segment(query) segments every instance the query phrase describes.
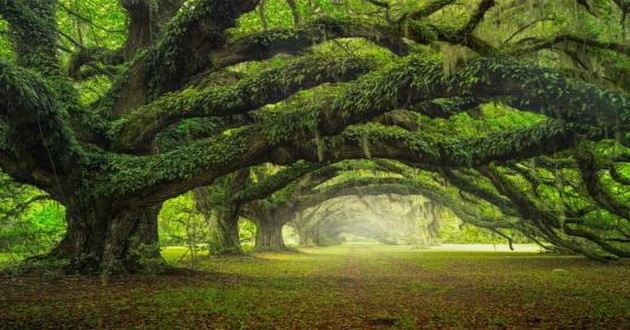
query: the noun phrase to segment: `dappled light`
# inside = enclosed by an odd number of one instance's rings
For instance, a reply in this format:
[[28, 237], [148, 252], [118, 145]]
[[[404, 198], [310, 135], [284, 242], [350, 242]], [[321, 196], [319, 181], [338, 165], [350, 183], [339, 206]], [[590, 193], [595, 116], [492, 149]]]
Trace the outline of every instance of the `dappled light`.
[[495, 328], [499, 329], [630, 328], [630, 2], [625, 0], [76, 0], [0, 0], [0, 298], [0, 329], [248, 329]]

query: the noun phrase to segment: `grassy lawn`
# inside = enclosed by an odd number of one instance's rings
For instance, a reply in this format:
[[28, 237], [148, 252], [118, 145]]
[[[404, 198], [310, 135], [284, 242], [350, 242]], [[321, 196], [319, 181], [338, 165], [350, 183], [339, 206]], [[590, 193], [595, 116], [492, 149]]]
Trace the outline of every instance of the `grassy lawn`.
[[[284, 329], [445, 328], [630, 328], [630, 264], [603, 265], [578, 257], [564, 257], [540, 255], [533, 252], [494, 252], [492, 245], [471, 252], [461, 251], [455, 246], [429, 250], [415, 250], [408, 247], [369, 245], [349, 245], [339, 247], [302, 249], [293, 253], [269, 253], [223, 258], [201, 257], [198, 272], [179, 271], [165, 276], [135, 276], [105, 279], [77, 277], [53, 278], [0, 278], [0, 328], [121, 328], [125, 329], [226, 328]], [[180, 261], [184, 248], [168, 248], [163, 253], [170, 262]]]

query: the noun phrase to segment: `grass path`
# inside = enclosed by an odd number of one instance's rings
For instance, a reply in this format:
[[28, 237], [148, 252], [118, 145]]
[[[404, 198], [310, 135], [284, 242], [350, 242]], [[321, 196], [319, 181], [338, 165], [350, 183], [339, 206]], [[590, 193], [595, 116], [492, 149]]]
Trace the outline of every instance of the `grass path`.
[[[76, 277], [15, 278], [0, 276], [0, 329], [86, 328], [129, 329], [249, 329], [354, 329], [387, 328], [411, 329], [420, 328], [514, 328], [518, 329], [583, 328], [630, 329], [630, 264], [603, 265], [578, 257], [546, 256], [528, 252], [517, 253], [486, 251], [462, 252], [452, 248], [445, 250], [416, 250], [406, 247], [350, 245], [340, 247], [304, 249], [297, 253], [270, 253], [228, 258], [204, 258], [199, 265], [201, 271], [193, 273], [183, 271], [163, 276], [132, 276], [107, 279]], [[171, 260], [178, 260], [181, 250], [173, 249], [164, 254]]]

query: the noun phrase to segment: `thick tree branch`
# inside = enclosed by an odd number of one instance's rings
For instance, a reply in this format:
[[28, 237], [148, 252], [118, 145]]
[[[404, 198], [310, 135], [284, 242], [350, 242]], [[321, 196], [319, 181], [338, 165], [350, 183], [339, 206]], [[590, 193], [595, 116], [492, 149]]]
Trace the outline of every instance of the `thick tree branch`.
[[347, 20], [339, 20], [327, 18], [322, 18], [296, 28], [267, 30], [241, 38], [227, 44], [222, 48], [212, 51], [210, 55], [215, 67], [220, 68], [247, 61], [267, 59], [279, 53], [296, 54], [302, 52], [307, 48], [325, 41], [338, 38], [364, 38], [384, 47], [399, 55], [408, 54], [408, 47], [402, 39], [402, 35], [396, 30], [386, 26], [368, 25], [364, 23]]
[[478, 6], [467, 23], [463, 28], [459, 30], [458, 34], [461, 34], [467, 36], [471, 35], [473, 32], [483, 19], [488, 11], [496, 4], [495, 0], [481, 0]]
[[77, 160], [77, 146], [72, 133], [68, 130], [68, 125], [60, 112], [61, 107], [55, 90], [38, 75], [27, 70], [8, 63], [0, 62], [0, 118], [5, 122], [4, 135], [6, 141], [3, 147], [12, 151], [19, 160], [27, 167], [33, 166], [33, 168], [44, 172], [60, 174], [72, 168], [73, 162]]
[[119, 130], [114, 134], [119, 140], [119, 145], [125, 149], [130, 150], [147, 147], [153, 138], [161, 129], [182, 119], [203, 116], [225, 116], [245, 113], [256, 109], [265, 105], [281, 101], [300, 90], [311, 88], [323, 83], [345, 81], [353, 79], [366, 72], [375, 65], [368, 59], [353, 57], [332, 58], [319, 56], [310, 56], [297, 59], [284, 66], [267, 70], [241, 81], [231, 87], [214, 87], [198, 90], [191, 88], [179, 94], [171, 94], [135, 111], [116, 124]]
[[[113, 78], [117, 71], [114, 67], [123, 64], [125, 60], [120, 51], [97, 47], [95, 48], [81, 48], [70, 60], [68, 71], [70, 77], [79, 80], [83, 80], [90, 77], [95, 74], [102, 74]], [[85, 69], [84, 67], [90, 67]]]
[[[526, 159], [540, 155], [549, 155], [561, 150], [573, 147], [576, 142], [576, 133], [571, 129], [557, 122], [548, 122], [526, 129], [517, 129], [477, 138], [458, 138], [436, 137], [423, 132], [409, 132], [400, 128], [375, 125], [357, 126], [349, 128], [342, 134], [343, 140], [330, 138], [331, 147], [320, 150], [312, 144], [302, 144], [285, 149], [294, 157], [311, 161], [337, 161], [350, 158], [365, 158], [370, 157], [394, 159], [412, 163], [439, 166], [457, 167], [461, 166], [465, 167], [486, 164], [492, 161], [504, 161]], [[272, 155], [281, 163], [282, 153]]]
[[207, 68], [210, 60], [207, 55], [210, 51], [223, 45], [226, 40], [225, 30], [233, 26], [240, 15], [254, 9], [259, 0], [250, 0], [240, 1], [236, 4], [230, 0], [200, 0], [181, 9], [165, 28], [159, 39], [148, 49], [135, 58], [128, 71], [115, 85], [107, 99], [107, 103], [114, 103], [115, 114], [120, 115], [159, 97], [165, 93], [181, 88], [192, 76]]
[[53, 0], [45, 1], [36, 1], [2, 0], [0, 3], [0, 13], [3, 17], [9, 23], [11, 34], [10, 34], [17, 57], [19, 65], [37, 70], [41, 73], [46, 75], [61, 76], [62, 74], [58, 59], [56, 55], [57, 35], [55, 16], [57, 1]]
[[[343, 92], [333, 94], [330, 99], [323, 97], [313, 104], [301, 105], [266, 112], [259, 123], [184, 147], [167, 154], [144, 157], [123, 157], [122, 168], [132, 168], [140, 173], [132, 178], [124, 176], [102, 186], [127, 193], [152, 187], [151, 192], [170, 196], [174, 191], [181, 192], [180, 187], [191, 188], [195, 179], [199, 179], [197, 185], [211, 182], [214, 178], [239, 168], [269, 159], [270, 151], [281, 147], [304, 142], [316, 137], [337, 135], [349, 125], [364, 122], [392, 109], [415, 104], [432, 99], [465, 95], [488, 97], [496, 95], [515, 95], [520, 99], [543, 97], [550, 101], [544, 107], [532, 105], [524, 110], [539, 112], [549, 116], [584, 125], [600, 125], [606, 128], [611, 122], [619, 122], [620, 127], [628, 127], [630, 118], [627, 98], [622, 93], [606, 92], [589, 85], [572, 83], [556, 73], [505, 60], [486, 60], [473, 63], [469, 68], [450, 78], [443, 78], [441, 65], [418, 61], [412, 58], [369, 75], [346, 87]], [[376, 130], [372, 136], [380, 143], [370, 150], [371, 154], [422, 163], [451, 166], [482, 164], [495, 160], [508, 160], [515, 157], [519, 159], [550, 153], [573, 146], [575, 139], [573, 128], [567, 129], [560, 124], [551, 123], [484, 139], [435, 143], [431, 137], [412, 134], [403, 130]], [[356, 157], [365, 132], [358, 130], [354, 135], [349, 155]], [[297, 155], [303, 154], [313, 161], [313, 149], [293, 148]], [[168, 169], [171, 159], [185, 160], [185, 167]], [[339, 156], [346, 152], [340, 149]]]
[[564, 43], [569, 43], [577, 46], [595, 48], [617, 52], [626, 56], [630, 56], [630, 45], [612, 42], [606, 42], [577, 36], [569, 34], [563, 34], [548, 39], [528, 38], [519, 40], [513, 49], [509, 51], [511, 54], [518, 55], [534, 52], [545, 49], [549, 49]]
[[586, 146], [583, 145], [574, 152], [575, 159], [580, 169], [583, 181], [587, 189], [589, 195], [600, 205], [609, 211], [627, 220], [630, 220], [630, 206], [618, 200], [609, 194], [602, 185], [599, 178], [598, 171], [599, 169], [596, 163], [594, 156], [590, 151], [586, 150]]
[[[239, 131], [163, 155], [145, 156], [146, 160], [136, 157], [125, 157], [116, 162], [113, 168], [126, 169], [124, 175], [117, 171], [99, 178], [99, 187], [110, 189], [113, 194], [130, 194], [140, 197], [144, 202], [175, 196], [196, 186], [210, 184], [215, 178], [226, 174], [244, 166], [250, 166], [271, 160], [282, 163], [291, 163], [298, 159], [313, 161], [337, 161], [345, 159], [366, 158], [365, 150], [362, 144], [366, 134], [370, 137], [370, 130], [349, 131], [341, 145], [337, 142], [335, 150], [318, 151], [314, 144], [304, 144], [297, 141], [297, 146], [282, 148], [272, 153], [275, 144], [266, 144], [262, 135], [252, 135], [246, 127]], [[551, 153], [571, 143], [573, 132], [542, 128], [543, 132], [550, 132], [550, 136], [545, 137], [539, 128], [526, 132], [515, 132], [485, 139], [435, 142], [433, 138], [426, 139], [399, 129], [374, 129], [374, 142], [370, 147], [370, 154], [374, 157], [398, 159], [416, 163], [455, 167], [486, 163], [496, 160], [528, 158], [543, 153]], [[169, 159], [182, 159], [187, 158], [185, 173], [178, 167], [171, 167]], [[496, 145], [498, 141], [502, 141], [502, 148], [494, 146], [484, 150], [474, 150], [481, 145], [489, 146]], [[537, 137], [536, 143], [520, 143], [533, 136]], [[152, 187], [145, 191], [144, 186]]]

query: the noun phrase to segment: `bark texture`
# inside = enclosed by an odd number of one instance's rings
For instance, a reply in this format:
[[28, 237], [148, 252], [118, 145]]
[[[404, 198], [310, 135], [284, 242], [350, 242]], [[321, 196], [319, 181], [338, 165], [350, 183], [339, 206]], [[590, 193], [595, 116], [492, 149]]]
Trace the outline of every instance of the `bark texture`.
[[67, 265], [66, 270], [71, 273], [93, 274], [102, 272], [121, 273], [134, 273], [146, 271], [157, 271], [165, 265], [159, 251], [158, 238], [157, 218], [160, 207], [131, 208], [116, 208], [114, 203], [73, 203], [67, 206], [67, 217], [68, 227], [66, 235], [49, 256], [66, 261]]

